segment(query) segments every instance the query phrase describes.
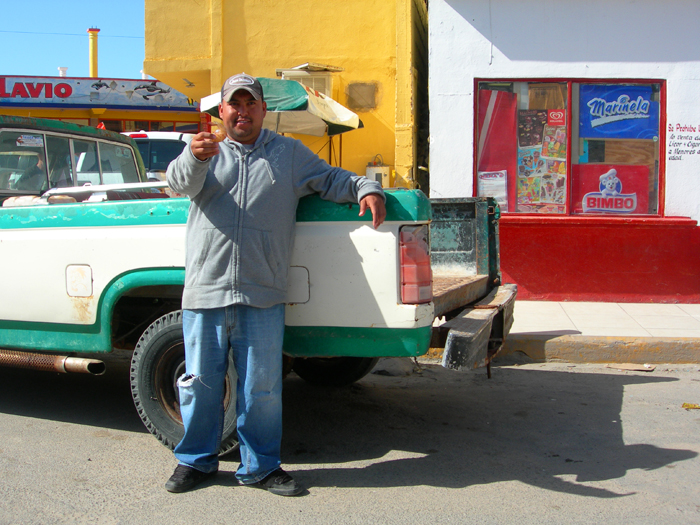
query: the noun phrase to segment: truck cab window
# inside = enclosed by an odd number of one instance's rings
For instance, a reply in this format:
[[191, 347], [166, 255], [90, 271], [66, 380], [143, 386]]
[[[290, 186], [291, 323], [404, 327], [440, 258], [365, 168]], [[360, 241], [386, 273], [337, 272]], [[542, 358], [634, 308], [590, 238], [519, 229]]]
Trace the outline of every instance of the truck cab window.
[[48, 135], [47, 138], [48, 170], [49, 188], [73, 186], [73, 171], [70, 153], [70, 146], [68, 138], [59, 137]]
[[19, 193], [38, 193], [47, 189], [45, 141], [43, 133], [4, 131], [0, 133], [0, 190], [13, 190]]

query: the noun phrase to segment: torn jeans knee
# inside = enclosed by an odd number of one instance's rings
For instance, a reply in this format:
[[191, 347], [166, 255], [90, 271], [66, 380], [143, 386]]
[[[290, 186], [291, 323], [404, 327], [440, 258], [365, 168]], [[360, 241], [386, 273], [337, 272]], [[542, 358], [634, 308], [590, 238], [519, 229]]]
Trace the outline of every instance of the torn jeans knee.
[[[223, 383], [225, 376], [222, 374], [219, 378], [217, 374], [206, 377], [194, 374], [184, 374], [178, 378], [177, 383], [180, 399], [180, 405], [186, 405], [191, 403], [195, 398], [201, 402], [208, 400], [211, 402], [220, 402], [223, 389]], [[217, 381], [221, 382], [217, 389]]]

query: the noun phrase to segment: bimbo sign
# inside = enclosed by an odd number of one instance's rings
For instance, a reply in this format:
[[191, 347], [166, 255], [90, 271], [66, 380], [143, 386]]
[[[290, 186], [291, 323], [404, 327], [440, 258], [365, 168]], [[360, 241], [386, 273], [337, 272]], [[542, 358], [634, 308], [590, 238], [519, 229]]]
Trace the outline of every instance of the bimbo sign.
[[622, 194], [622, 182], [617, 176], [617, 172], [613, 167], [611, 169], [599, 176], [599, 192], [591, 192], [584, 195], [582, 203], [582, 213], [593, 212], [631, 213], [637, 210], [637, 197], [636, 193], [628, 194]]
[[659, 136], [659, 105], [657, 101], [652, 100], [653, 96], [652, 88], [647, 86], [601, 85], [580, 85], [580, 123], [579, 136], [586, 138], [618, 138], [651, 139]]
[[645, 166], [613, 165], [579, 164], [573, 166], [572, 183], [574, 213], [638, 214], [648, 214], [648, 190], [649, 168]]

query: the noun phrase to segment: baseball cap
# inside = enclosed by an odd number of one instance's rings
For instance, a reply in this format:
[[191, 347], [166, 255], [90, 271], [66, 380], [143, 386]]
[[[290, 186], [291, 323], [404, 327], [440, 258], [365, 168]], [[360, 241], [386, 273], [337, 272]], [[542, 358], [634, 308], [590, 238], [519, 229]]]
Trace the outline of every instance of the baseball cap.
[[257, 100], [263, 100], [263, 92], [261, 84], [256, 78], [244, 73], [240, 73], [232, 76], [226, 80], [221, 89], [222, 101], [229, 102], [232, 95], [240, 89], [246, 90]]

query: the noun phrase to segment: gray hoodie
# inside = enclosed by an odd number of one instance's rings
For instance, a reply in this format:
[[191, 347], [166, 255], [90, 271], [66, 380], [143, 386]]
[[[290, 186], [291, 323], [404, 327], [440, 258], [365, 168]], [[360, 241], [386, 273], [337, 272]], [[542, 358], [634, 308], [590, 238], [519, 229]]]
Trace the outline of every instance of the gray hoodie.
[[336, 202], [357, 202], [367, 194], [374, 193], [383, 194], [380, 184], [337, 167], [332, 167], [297, 140], [263, 129], [255, 144], [248, 146], [226, 139], [219, 144], [220, 153], [204, 162], [196, 159], [188, 146], [168, 167], [167, 180], [170, 188], [191, 198], [186, 235], [186, 276], [182, 307], [188, 309], [217, 308], [237, 303], [264, 308], [285, 302], [288, 271], [293, 244], [297, 203], [300, 198], [316, 192], [324, 199]]

